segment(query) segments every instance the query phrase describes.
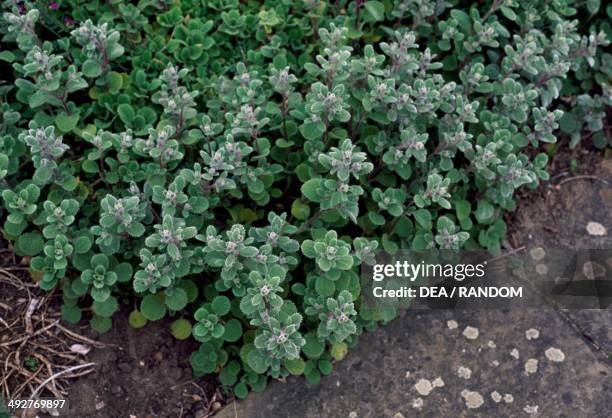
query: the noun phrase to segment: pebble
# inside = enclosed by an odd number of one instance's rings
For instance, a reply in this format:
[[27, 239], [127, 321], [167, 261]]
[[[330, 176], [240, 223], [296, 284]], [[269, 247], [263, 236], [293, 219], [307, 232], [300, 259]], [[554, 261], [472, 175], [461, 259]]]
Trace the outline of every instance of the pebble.
[[597, 222], [591, 221], [586, 224], [586, 229], [589, 235], [594, 236], [603, 236], [607, 235], [607, 229], [601, 224]]
[[533, 340], [539, 338], [539, 331], [536, 329], [532, 328], [525, 331], [525, 336], [527, 340]]
[[513, 358], [518, 359], [519, 359], [520, 355], [518, 349], [514, 348], [515, 349], [511, 350], [510, 354]]
[[514, 400], [513, 395], [509, 394], [505, 394], [503, 398], [506, 403], [512, 403]]
[[206, 418], [207, 414], [207, 410], [206, 412], [204, 409], [200, 409], [196, 411], [194, 415], [194, 418]]
[[356, 412], [355, 411], [351, 411], [348, 416], [350, 418], [357, 418], [358, 416]]
[[121, 371], [125, 373], [129, 373], [132, 371], [133, 367], [129, 363], [123, 362], [121, 363], [119, 363], [118, 367]]
[[554, 362], [563, 362], [565, 358], [565, 354], [559, 349], [558, 348], [550, 347], [545, 352], [546, 357], [550, 360]]
[[113, 386], [111, 389], [111, 393], [114, 395], [119, 396], [123, 393], [123, 388], [120, 386]]
[[454, 320], [449, 320], [448, 319], [447, 324], [448, 329], [454, 329], [458, 328], [458, 322]]
[[484, 403], [484, 399], [480, 393], [474, 391], [464, 390], [461, 393], [461, 395], [464, 399], [467, 407], [471, 409], [475, 409], [480, 407]]
[[530, 415], [534, 415], [538, 413], [539, 406], [537, 405], [532, 406], [528, 405], [526, 405], [524, 409], [525, 412]]
[[487, 346], [490, 348], [496, 348], [496, 345], [494, 341], [490, 340], [487, 342]]
[[401, 412], [397, 412], [397, 413], [393, 415], [393, 418], [405, 418], [405, 417]]
[[533, 358], [527, 360], [524, 366], [525, 371], [528, 375], [537, 372], [538, 364], [538, 360]]
[[475, 340], [477, 337], [478, 339], [479, 331], [477, 328], [469, 326], [468, 326], [464, 329], [463, 334], [467, 339]]

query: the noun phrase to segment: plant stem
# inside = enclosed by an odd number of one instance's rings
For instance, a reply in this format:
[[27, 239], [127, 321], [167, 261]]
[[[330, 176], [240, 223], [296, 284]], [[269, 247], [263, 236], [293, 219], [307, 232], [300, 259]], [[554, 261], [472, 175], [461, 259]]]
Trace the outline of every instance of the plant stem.
[[486, 22], [486, 21], [490, 16], [493, 13], [500, 7], [503, 5], [503, 1], [494, 0], [490, 8], [486, 13], [482, 19], [482, 22]]
[[298, 230], [297, 230], [293, 233], [290, 235], [295, 235], [299, 234], [303, 232], [313, 223], [325, 212], [329, 211], [331, 209], [325, 209], [323, 210], [321, 209], [318, 211], [310, 218], [301, 225]]
[[283, 134], [286, 141], [288, 141], [288, 134], [286, 121], [287, 117], [287, 106], [288, 94], [286, 93], [284, 94], [283, 95], [282, 108], [283, 122], [282, 120], [283, 130]]
[[364, 0], [357, 0], [356, 3], [355, 14], [354, 25], [354, 29], [357, 30], [358, 30], [359, 26], [359, 17], [361, 8], [363, 1]]

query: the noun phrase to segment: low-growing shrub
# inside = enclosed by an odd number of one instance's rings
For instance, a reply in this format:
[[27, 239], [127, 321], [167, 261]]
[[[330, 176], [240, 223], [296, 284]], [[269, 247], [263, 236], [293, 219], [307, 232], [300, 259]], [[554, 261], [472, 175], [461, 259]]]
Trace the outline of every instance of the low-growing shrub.
[[203, 344], [190, 358], [195, 374], [219, 373], [220, 381], [240, 397], [265, 387], [267, 379], [304, 374], [310, 383], [331, 372], [333, 360], [340, 360], [362, 332], [392, 319], [397, 312], [363, 309], [360, 303], [359, 264], [372, 262], [377, 249], [484, 248], [497, 253], [506, 231], [503, 214], [515, 208], [514, 191], [548, 178], [542, 145], [554, 143], [559, 126], [577, 143], [585, 128], [600, 146], [607, 144], [602, 122], [610, 95], [609, 8], [601, 11], [597, 0], [578, 10], [568, 2], [489, 0], [480, 6], [454, 1], [341, 1], [330, 4], [316, 0], [248, 2], [221, 0], [206, 2], [53, 2], [7, 2], [0, 30], [3, 34], [1, 102], [0, 177], [4, 205], [2, 231], [20, 255], [31, 257], [31, 275], [43, 289], [63, 289], [62, 317], [71, 323], [81, 321], [83, 307], [92, 307], [91, 327], [106, 332], [121, 302], [138, 303], [128, 320], [135, 328], [171, 315], [171, 331], [179, 340], [191, 336]]

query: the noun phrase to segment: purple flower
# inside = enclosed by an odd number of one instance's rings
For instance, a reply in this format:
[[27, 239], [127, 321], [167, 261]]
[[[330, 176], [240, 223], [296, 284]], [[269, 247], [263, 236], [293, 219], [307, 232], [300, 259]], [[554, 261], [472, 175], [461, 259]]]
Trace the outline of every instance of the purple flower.
[[52, 10], [58, 10], [59, 8], [59, 3], [55, 1], [54, 1], [50, 3], [49, 8]]

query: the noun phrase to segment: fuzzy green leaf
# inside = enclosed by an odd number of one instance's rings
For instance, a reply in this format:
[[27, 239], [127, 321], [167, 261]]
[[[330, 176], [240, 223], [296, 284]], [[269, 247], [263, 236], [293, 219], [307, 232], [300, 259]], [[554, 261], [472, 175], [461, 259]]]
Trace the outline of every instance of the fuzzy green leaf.
[[372, 19], [376, 21], [380, 21], [384, 20], [384, 15], [385, 9], [383, 3], [379, 1], [371, 0], [372, 1], [367, 1], [362, 5], [372, 18]]
[[183, 309], [187, 304], [188, 299], [187, 294], [182, 288], [174, 288], [170, 294], [166, 293], [165, 303], [168, 308], [175, 311], [179, 311]]
[[57, 128], [63, 132], [68, 132], [75, 128], [79, 120], [79, 114], [68, 115], [63, 112], [56, 117], [55, 121]]
[[164, 303], [157, 295], [146, 295], [142, 300], [140, 306], [140, 310], [145, 318], [152, 321], [156, 321], [161, 319], [165, 316], [166, 312], [166, 307]]
[[138, 329], [144, 327], [148, 322], [147, 318], [138, 310], [134, 310], [129, 314], [128, 319], [128, 321], [131, 327]]
[[225, 296], [221, 295], [215, 297], [212, 302], [212, 308], [215, 313], [220, 316], [226, 315], [229, 311], [231, 306], [230, 303], [230, 299]]
[[176, 339], [180, 340], [184, 340], [190, 337], [192, 328], [191, 322], [185, 319], [178, 319], [171, 324], [170, 329], [172, 334]]

